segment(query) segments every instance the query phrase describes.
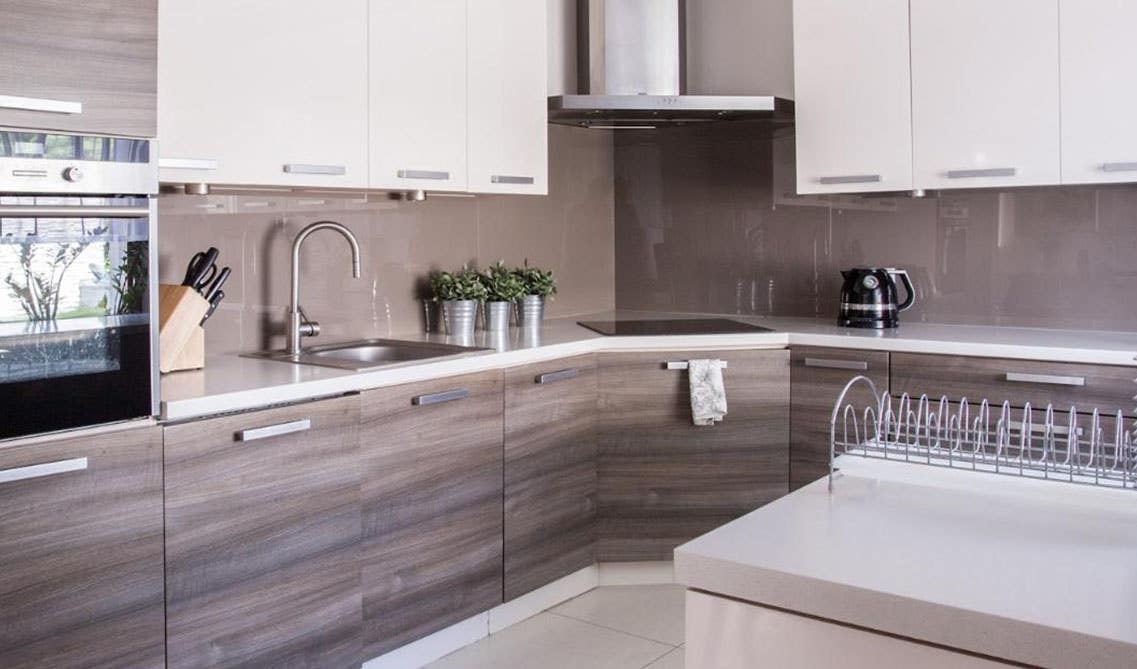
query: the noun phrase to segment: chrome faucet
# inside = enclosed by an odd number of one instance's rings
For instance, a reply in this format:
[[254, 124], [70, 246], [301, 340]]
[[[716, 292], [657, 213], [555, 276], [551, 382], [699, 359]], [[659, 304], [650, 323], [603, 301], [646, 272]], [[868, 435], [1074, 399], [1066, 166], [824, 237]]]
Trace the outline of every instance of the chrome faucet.
[[319, 324], [308, 320], [299, 303], [299, 291], [300, 279], [299, 258], [301, 246], [308, 236], [317, 231], [327, 229], [338, 231], [349, 243], [352, 253], [352, 276], [357, 279], [361, 277], [360, 248], [357, 240], [352, 232], [341, 224], [330, 221], [320, 221], [307, 226], [298, 233], [292, 245], [291, 274], [291, 288], [289, 312], [287, 352], [295, 357], [301, 353], [301, 337], [306, 336], [316, 336], [319, 332]]

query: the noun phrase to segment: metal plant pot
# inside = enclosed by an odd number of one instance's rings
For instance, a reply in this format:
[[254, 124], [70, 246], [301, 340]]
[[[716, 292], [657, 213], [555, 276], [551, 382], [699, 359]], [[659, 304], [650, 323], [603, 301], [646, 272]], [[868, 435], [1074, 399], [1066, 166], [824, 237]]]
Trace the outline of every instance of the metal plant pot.
[[446, 334], [461, 339], [468, 340], [473, 338], [479, 303], [475, 300], [442, 301], [443, 321], [445, 326]]
[[545, 297], [536, 295], [527, 295], [517, 300], [518, 318], [517, 318], [519, 326], [530, 328], [539, 327], [544, 319], [545, 303]]
[[502, 301], [485, 302], [483, 314], [485, 330], [492, 332], [508, 331], [511, 311], [514, 303]]

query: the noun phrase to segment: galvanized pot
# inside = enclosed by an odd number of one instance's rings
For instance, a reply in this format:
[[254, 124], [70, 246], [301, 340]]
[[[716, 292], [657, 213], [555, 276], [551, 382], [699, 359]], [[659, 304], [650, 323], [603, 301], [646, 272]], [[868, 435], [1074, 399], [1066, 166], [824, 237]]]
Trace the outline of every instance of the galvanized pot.
[[517, 304], [518, 314], [517, 319], [519, 326], [530, 328], [539, 327], [544, 319], [545, 303], [545, 297], [536, 295], [527, 295], [517, 300]]
[[492, 332], [507, 331], [509, 327], [510, 319], [510, 314], [513, 306], [512, 302], [498, 301], [485, 302], [483, 313], [485, 330]]
[[473, 338], [479, 303], [475, 300], [442, 301], [443, 321], [445, 326], [446, 334], [461, 339], [468, 340]]

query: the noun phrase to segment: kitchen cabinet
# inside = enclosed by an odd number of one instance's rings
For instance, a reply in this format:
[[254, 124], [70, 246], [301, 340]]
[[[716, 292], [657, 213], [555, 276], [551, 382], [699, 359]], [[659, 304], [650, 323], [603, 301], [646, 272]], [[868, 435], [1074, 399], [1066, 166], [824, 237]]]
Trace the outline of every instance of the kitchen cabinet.
[[582, 356], [507, 369], [505, 373], [504, 474], [504, 597], [507, 601], [595, 563], [596, 479], [596, 413], [597, 393], [595, 356]]
[[367, 175], [367, 0], [331, 0], [326, 2], [282, 3], [269, 0], [247, 0], [236, 3], [220, 0], [162, 3], [159, 19], [158, 114], [161, 181], [179, 183], [246, 184], [301, 187], [367, 187]]
[[363, 394], [362, 459], [363, 550], [362, 565], [364, 656], [370, 659], [492, 608], [502, 601], [503, 394], [500, 370], [369, 391]]
[[1137, 181], [1137, 132], [1134, 128], [1132, 111], [1137, 102], [1137, 83], [1134, 79], [1131, 64], [1137, 61], [1137, 43], [1132, 36], [1132, 26], [1137, 24], [1137, 4], [1115, 0], [1060, 0], [1062, 157], [1062, 182], [1069, 184]]
[[914, 186], [919, 189], [997, 187], [1055, 184], [1060, 180], [1059, 69], [1058, 0], [914, 0], [910, 1]]
[[369, 0], [369, 100], [368, 111], [370, 187], [380, 189], [428, 189], [434, 191], [465, 191], [467, 182], [467, 0]]
[[358, 556], [360, 547], [359, 396], [350, 396], [169, 426], [165, 430], [167, 663], [169, 667], [300, 666], [339, 667], [359, 666], [361, 659], [361, 594]]
[[157, 0], [93, 0], [79, 3], [62, 0], [5, 0], [0, 25], [0, 44], [4, 45], [0, 66], [0, 126], [68, 131], [79, 133], [155, 137], [156, 129]]
[[[815, 347], [793, 347], [790, 356], [790, 490], [795, 490], [828, 474], [829, 470], [831, 431], [830, 424], [834, 406], [841, 392], [852, 378], [859, 375], [870, 378], [879, 393], [887, 392], [889, 382], [889, 352]], [[862, 386], [858, 386], [849, 399], [859, 407], [875, 405], [874, 397]]]
[[[661, 351], [600, 354], [598, 362], [599, 419], [598, 430], [598, 560], [603, 561], [670, 560], [675, 547], [785, 494], [788, 490], [789, 397], [790, 371], [788, 350], [701, 351]], [[687, 372], [668, 368], [667, 362], [680, 362], [695, 358], [719, 358], [729, 363], [723, 374], [729, 412], [722, 423], [699, 428], [692, 424]]]
[[482, 193], [508, 193], [547, 194], [547, 48], [546, 3], [529, 0], [481, 0], [469, 14], [468, 47], [468, 145], [469, 191]]
[[852, 3], [841, 0], [796, 0], [793, 4], [797, 192], [803, 194], [910, 190], [912, 186], [912, 130], [911, 77], [909, 58], [909, 0], [882, 0], [871, 3]]
[[0, 667], [12, 668], [164, 667], [162, 471], [161, 429], [149, 425], [125, 429], [91, 431], [85, 434], [27, 440], [0, 445], [0, 593]]

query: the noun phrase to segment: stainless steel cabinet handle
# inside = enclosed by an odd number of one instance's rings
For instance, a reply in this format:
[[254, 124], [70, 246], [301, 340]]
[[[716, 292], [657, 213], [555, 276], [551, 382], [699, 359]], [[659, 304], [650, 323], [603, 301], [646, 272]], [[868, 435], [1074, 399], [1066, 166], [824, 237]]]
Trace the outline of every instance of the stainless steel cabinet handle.
[[534, 177], [528, 176], [491, 175], [491, 183], [498, 184], [507, 184], [530, 185], [535, 183]]
[[864, 175], [852, 175], [830, 176], [820, 177], [819, 182], [824, 185], [854, 184], [867, 183], [878, 183], [882, 181], [882, 176], [878, 174], [868, 174]]
[[450, 180], [450, 173], [446, 171], [417, 170], [409, 169], [402, 169], [397, 171], [398, 178], [407, 179], [436, 180]]
[[0, 470], [0, 484], [54, 475], [68, 472], [86, 470], [88, 466], [88, 461], [87, 457], [83, 457], [15, 468]]
[[1017, 173], [1017, 168], [1011, 167], [999, 168], [975, 169], [953, 170], [947, 171], [947, 178], [952, 179], [984, 178], [1003, 177], [1014, 177]]
[[315, 175], [321, 175], [342, 176], [346, 174], [346, 166], [340, 165], [293, 164], [284, 164], [283, 169], [284, 173]]
[[0, 217], [18, 217], [33, 218], [40, 217], [61, 218], [74, 217], [97, 218], [140, 218], [150, 216], [149, 207], [49, 206], [13, 205], [11, 206], [0, 206]]
[[160, 169], [178, 169], [193, 170], [210, 171], [218, 169], [218, 161], [210, 159], [184, 158], [159, 158], [158, 165]]
[[82, 102], [0, 95], [0, 108], [29, 111], [34, 111], [65, 114], [82, 114]]
[[868, 371], [868, 363], [864, 361], [841, 360], [810, 358], [806, 357], [803, 362], [806, 367], [817, 368], [847, 370], [864, 371]]
[[[667, 370], [689, 370], [689, 361], [671, 361], [663, 364]], [[729, 366], [727, 361], [723, 360], [720, 368], [726, 368]]]
[[438, 404], [465, 399], [469, 397], [469, 391], [465, 389], [455, 389], [441, 392], [418, 396], [412, 398], [412, 405], [423, 406]]
[[575, 378], [579, 376], [579, 370], [575, 368], [571, 368], [542, 374], [538, 375], [534, 382], [538, 384], [547, 384], [559, 381]]
[[1101, 168], [1103, 172], [1128, 172], [1137, 171], [1137, 162], [1113, 162], [1111, 163], [1104, 163]]
[[1056, 385], [1082, 387], [1086, 385], [1086, 381], [1085, 377], [1038, 374], [1011, 372], [1005, 372], [1005, 380], [1008, 382], [1038, 384], [1047, 385]]
[[294, 421], [273, 425], [239, 431], [235, 435], [236, 441], [251, 441], [273, 437], [286, 435], [309, 430], [311, 427], [311, 419], [303, 419]]

